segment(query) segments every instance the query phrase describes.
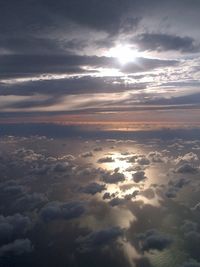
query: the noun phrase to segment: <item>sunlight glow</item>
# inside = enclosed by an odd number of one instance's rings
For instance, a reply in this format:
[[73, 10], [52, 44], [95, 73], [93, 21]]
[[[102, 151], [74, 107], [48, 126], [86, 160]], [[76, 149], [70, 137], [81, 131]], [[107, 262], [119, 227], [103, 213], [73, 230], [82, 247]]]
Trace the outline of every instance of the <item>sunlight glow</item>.
[[118, 59], [121, 64], [126, 64], [130, 62], [134, 62], [137, 57], [139, 56], [139, 52], [135, 49], [131, 49], [129, 45], [118, 45], [118, 46], [111, 48], [108, 53], [108, 56], [114, 57]]
[[125, 173], [127, 168], [129, 168], [131, 165], [131, 163], [130, 163], [125, 160], [126, 156], [122, 156], [120, 152], [116, 152], [111, 155], [114, 161], [113, 162], [109, 162], [102, 164], [105, 169], [113, 171], [114, 170], [118, 168], [119, 168], [119, 171]]
[[[139, 193], [134, 196], [135, 191], [143, 192], [145, 189], [151, 188], [151, 184], [155, 182], [156, 183], [155, 177], [157, 177], [157, 173], [155, 168], [144, 168], [145, 174], [148, 177], [144, 181], [140, 183], [134, 182], [133, 178], [133, 174], [138, 171], [133, 167], [138, 165], [138, 163], [129, 161], [128, 158], [139, 152], [134, 153], [132, 148], [132, 153], [124, 154], [120, 151], [113, 151], [107, 154], [103, 153], [102, 157], [107, 156], [112, 157], [113, 161], [102, 163], [101, 167], [111, 173], [122, 173], [125, 177], [125, 181], [120, 181], [116, 183], [108, 183], [106, 191], [111, 195], [120, 200], [123, 200], [130, 197], [129, 201], [130, 200], [134, 201], [135, 199], [140, 200], [144, 203], [157, 207], [161, 206], [160, 205], [160, 197], [156, 195], [151, 198], [146, 197]], [[131, 166], [133, 168], [131, 171]]]

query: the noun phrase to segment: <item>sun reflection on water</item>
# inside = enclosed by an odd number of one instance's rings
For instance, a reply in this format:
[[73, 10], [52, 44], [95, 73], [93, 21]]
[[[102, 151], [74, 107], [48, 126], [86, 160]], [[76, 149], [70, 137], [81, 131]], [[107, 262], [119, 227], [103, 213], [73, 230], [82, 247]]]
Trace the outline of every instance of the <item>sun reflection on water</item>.
[[126, 171], [130, 166], [131, 168], [131, 163], [127, 161], [127, 155], [122, 155], [122, 153], [118, 152], [113, 152], [115, 153], [111, 153], [111, 156], [113, 160], [112, 162], [106, 162], [101, 166], [104, 168], [108, 170], [112, 170], [111, 171], [116, 169], [119, 168], [119, 172], [123, 172], [125, 174], [129, 176], [128, 174], [130, 174]]
[[[160, 206], [160, 198], [155, 194], [151, 197], [147, 197], [141, 193], [149, 188], [157, 181], [158, 175], [158, 168], [153, 168], [148, 165], [144, 165], [142, 166], [137, 163], [137, 161], [132, 161], [129, 159], [138, 155], [143, 155], [144, 151], [139, 151], [135, 148], [136, 149], [132, 149], [132, 152], [112, 151], [107, 153], [103, 153], [102, 157], [103, 156], [109, 157], [113, 159], [108, 162], [103, 162], [100, 167], [112, 173], [120, 173], [124, 175], [125, 179], [124, 181], [120, 181], [116, 183], [106, 183], [107, 191], [113, 198], [118, 198], [118, 200], [130, 200], [132, 201], [137, 200], [141, 200], [145, 204], [149, 204], [155, 206]], [[134, 182], [133, 175], [139, 170], [144, 171], [146, 177], [147, 178], [139, 182]], [[110, 201], [110, 199], [108, 200], [104, 199], [104, 201]], [[152, 192], [154, 190], [152, 186]], [[103, 196], [103, 192], [101, 195]], [[99, 162], [98, 165], [99, 168]]]

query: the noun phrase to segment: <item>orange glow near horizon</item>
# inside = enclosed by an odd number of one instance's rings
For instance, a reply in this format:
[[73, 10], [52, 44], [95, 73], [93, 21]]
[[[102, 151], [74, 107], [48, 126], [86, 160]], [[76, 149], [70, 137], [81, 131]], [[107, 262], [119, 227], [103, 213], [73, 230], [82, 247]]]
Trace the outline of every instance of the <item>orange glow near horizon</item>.
[[90, 126], [98, 129], [105, 130], [131, 131], [145, 129], [149, 130], [163, 128], [175, 128], [196, 127], [200, 127], [200, 109], [191, 109], [187, 110], [181, 109], [179, 110], [160, 110], [140, 111], [118, 112], [107, 112], [88, 114], [72, 114], [50, 115], [40, 115], [22, 116], [0, 118], [0, 124], [31, 123], [48, 123], [57, 124], [65, 126]]

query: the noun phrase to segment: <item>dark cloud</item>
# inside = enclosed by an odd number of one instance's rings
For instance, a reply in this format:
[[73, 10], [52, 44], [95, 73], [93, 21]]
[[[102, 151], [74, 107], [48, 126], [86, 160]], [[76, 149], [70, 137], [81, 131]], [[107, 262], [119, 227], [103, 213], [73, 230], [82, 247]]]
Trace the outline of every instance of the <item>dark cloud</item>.
[[14, 242], [4, 245], [0, 247], [0, 256], [6, 256], [4, 255], [9, 254], [20, 255], [25, 253], [29, 253], [33, 251], [33, 246], [30, 240], [28, 239], [16, 239]]
[[180, 267], [200, 267], [200, 263], [194, 260], [190, 260], [186, 262], [181, 265]]
[[70, 172], [72, 171], [72, 167], [73, 167], [70, 163], [66, 162], [57, 162], [52, 168], [54, 172], [62, 173], [65, 172]]
[[141, 195], [145, 197], [148, 199], [153, 199], [155, 197], [155, 193], [153, 189], [149, 188], [145, 190], [140, 192], [140, 196]]
[[101, 151], [104, 149], [101, 147], [95, 147], [93, 150], [96, 152]]
[[33, 193], [23, 195], [16, 200], [13, 204], [13, 208], [18, 211], [24, 211], [37, 209], [41, 207], [42, 205], [46, 203], [48, 199], [45, 194], [35, 192]]
[[[178, 105], [185, 104], [199, 104], [200, 102], [200, 94], [198, 93], [191, 93], [193, 94], [189, 94], [182, 96], [173, 96], [169, 98], [161, 98], [154, 100], [146, 101], [146, 103], [165, 105], [173, 105], [180, 104]], [[166, 84], [164, 83], [163, 85], [164, 87], [167, 86], [181, 87], [191, 87], [195, 86], [196, 82], [195, 81], [190, 84], [190, 85], [186, 82], [180, 84], [178, 83], [174, 83], [176, 84], [170, 83], [170, 82]], [[199, 86], [198, 84], [197, 86]]]
[[196, 231], [198, 230], [198, 226], [197, 223], [194, 222], [189, 220], [185, 220], [183, 225], [181, 226], [181, 230], [185, 233], [187, 233], [191, 231]]
[[125, 195], [124, 198], [127, 200], [131, 200], [132, 198], [136, 198], [137, 195], [141, 193], [141, 195], [145, 195], [146, 197], [150, 199], [152, 196], [153, 195], [149, 192], [142, 191], [144, 192], [137, 190], [136, 189], [133, 193]]
[[[63, 43], [58, 40], [53, 40], [45, 38], [42, 38], [30, 36], [27, 38], [22, 38], [24, 37], [19, 38], [15, 37], [0, 38], [0, 47], [6, 47], [7, 50], [12, 54], [17, 54], [22, 55], [27, 54], [27, 55], [31, 54], [40, 55], [66, 53], [67, 51], [63, 45]], [[65, 46], [67, 45], [66, 43]]]
[[157, 151], [153, 151], [148, 154], [148, 158], [154, 163], [161, 163], [166, 161], [167, 159], [167, 158], [162, 156], [162, 153], [161, 153]]
[[54, 1], [50, 1], [42, 0], [48, 9], [54, 13], [55, 12], [59, 14], [64, 17], [66, 17], [70, 20], [75, 22], [81, 25], [87, 26], [96, 30], [108, 32], [112, 34], [116, 34], [120, 28], [124, 29], [128, 28], [129, 29], [138, 25], [138, 19], [133, 17], [133, 18], [128, 16], [127, 13], [132, 5], [131, 1], [127, 0], [124, 1], [120, 0], [116, 0], [109, 2], [104, 0], [100, 2], [92, 0], [86, 0], [83, 4], [81, 1], [75, 0], [75, 2], [71, 0], [66, 2], [67, 1], [60, 1], [58, 4]]
[[165, 193], [168, 198], [174, 198], [176, 197], [178, 192], [184, 187], [188, 185], [190, 182], [190, 180], [186, 178], [180, 178], [176, 180], [170, 180], [168, 183], [168, 188], [166, 192], [167, 193]]
[[[151, 1], [151, 5], [147, 0], [138, 1], [123, 0], [114, 0], [109, 2], [105, 0], [100, 1], [91, 0], [87, 0], [83, 2], [78, 0], [74, 1], [70, 0], [66, 1], [62, 0], [58, 2], [51, 0], [42, 0], [36, 3], [35, 1], [28, 1], [22, 0], [19, 5], [16, 5], [14, 1], [8, 1], [1, 4], [2, 15], [1, 18], [1, 29], [3, 33], [8, 33], [10, 34], [16, 32], [15, 36], [31, 33], [45, 32], [55, 31], [59, 26], [63, 30], [67, 28], [69, 22], [73, 22], [76, 24], [100, 31], [105, 31], [112, 34], [116, 34], [121, 30], [128, 31], [133, 30], [138, 24], [138, 18], [147, 15], [148, 10], [154, 10], [153, 14], [156, 16], [158, 12], [164, 12], [163, 17], [167, 15], [178, 15], [181, 11], [184, 15], [188, 9], [199, 9], [199, 2], [194, 0], [189, 4], [187, 0], [181, 2], [177, 0], [175, 3], [171, 0], [163, 5], [157, 0]], [[7, 18], [12, 17], [12, 22]]]
[[86, 72], [80, 68], [84, 66], [89, 66], [90, 68], [105, 67], [109, 68], [114, 66], [119, 67], [119, 64], [115, 58], [111, 58], [103, 56], [102, 57], [94, 56], [83, 56], [73, 55], [59, 54], [57, 55], [53, 54], [47, 55], [43, 54], [39, 55], [30, 54], [26, 55], [14, 54], [16, 55], [4, 55], [0, 56], [0, 61], [1, 59], [2, 64], [0, 68], [1, 74], [1, 78], [4, 74], [4, 76], [8, 77], [8, 75], [16, 77], [19, 73], [19, 76], [26, 75], [50, 74], [71, 74], [82, 73]]
[[136, 61], [135, 62], [131, 62], [124, 65], [121, 70], [125, 73], [133, 73], [149, 71], [153, 69], [165, 68], [166, 67], [174, 66], [178, 65], [179, 62], [176, 60], [163, 60], [159, 59], [143, 58], [138, 58], [134, 60]]
[[103, 196], [104, 201], [106, 199], [111, 199], [112, 197], [116, 197], [115, 196], [114, 192], [112, 195], [110, 192], [105, 192]]
[[107, 172], [106, 171], [103, 175], [102, 173], [101, 179], [106, 183], [113, 184], [124, 181], [125, 180], [125, 176], [124, 174], [117, 171], [113, 173]]
[[133, 177], [134, 182], [138, 183], [148, 178], [145, 176], [145, 172], [143, 171], [138, 171], [136, 172], [132, 175]]
[[[3, 109], [10, 108], [21, 109], [32, 108], [39, 109], [43, 107], [47, 108], [60, 104], [60, 98], [54, 96], [61, 95], [105, 92], [104, 93], [146, 89], [150, 82], [131, 83], [126, 81], [127, 75], [139, 73], [137, 78], [136, 74], [132, 79], [141, 79], [141, 71], [146, 79], [146, 72], [156, 72], [149, 74], [153, 79], [151, 86], [155, 84], [158, 70], [178, 68], [180, 63], [177, 55], [171, 59], [164, 56], [157, 58], [153, 55], [145, 58], [143, 54], [132, 62], [121, 66], [117, 59], [106, 56], [109, 48], [114, 47], [119, 44], [134, 46], [138, 44], [139, 49], [155, 51], [176, 51], [192, 53], [198, 51], [198, 31], [197, 27], [199, 20], [198, 12], [199, 2], [192, 0], [190, 4], [186, 1], [168, 1], [162, 4], [157, 0], [150, 1], [144, 0], [140, 1], [122, 0], [103, 1], [87, 0], [83, 2], [79, 0], [59, 1], [58, 3], [52, 0], [30, 1], [23, 0], [18, 4], [12, 0], [1, 3], [0, 32], [0, 65], [1, 80], [19, 78], [27, 78], [27, 82], [21, 83], [5, 84], [1, 82], [0, 87], [0, 94], [9, 96], [22, 95], [46, 94], [50, 98], [43, 100], [23, 100], [18, 103], [3, 105]], [[122, 77], [105, 77], [98, 68], [115, 68], [122, 72]], [[166, 73], [164, 83], [180, 80], [173, 73], [173, 77]], [[48, 81], [43, 77], [36, 81], [30, 80], [39, 76], [49, 74]], [[65, 74], [68, 78], [58, 80], [56, 75]], [[181, 79], [185, 81], [186, 75], [183, 67], [183, 75]], [[187, 71], [191, 81], [195, 78]], [[186, 58], [187, 64], [190, 68], [190, 59]], [[191, 19], [182, 19], [189, 15]], [[147, 98], [142, 97], [145, 103]]]
[[138, 157], [138, 155], [133, 155], [135, 156], [131, 156], [128, 160], [128, 162], [133, 163], [135, 162]]
[[[37, 94], [41, 94], [50, 95], [50, 99], [46, 100], [41, 99], [37, 102], [33, 100], [28, 102], [34, 106], [40, 105], [44, 101], [44, 106], [50, 103], [56, 103], [61, 99], [58, 97], [65, 95], [73, 95], [93, 93], [105, 93], [122, 92], [128, 90], [140, 90], [146, 88], [146, 83], [138, 84], [132, 84], [128, 86], [124, 83], [123, 79], [116, 77], [91, 77], [87, 75], [83, 77], [72, 77], [56, 80], [57, 79], [38, 81], [30, 81], [22, 83], [14, 84], [0, 84], [0, 95], [19, 95], [26, 96]], [[93, 102], [98, 100], [94, 99]], [[53, 102], [53, 98], [55, 99]]]
[[14, 214], [16, 215], [4, 217], [2, 214], [0, 217], [0, 245], [7, 243], [13, 240], [14, 239], [24, 235], [31, 226], [31, 221], [29, 218], [29, 217], [21, 215], [22, 214]]
[[104, 157], [99, 159], [98, 158], [98, 163], [105, 163], [114, 162], [114, 159], [111, 157]]
[[152, 267], [152, 266], [149, 259], [145, 257], [141, 257], [141, 258], [134, 260], [134, 261], [136, 265], [136, 267]]
[[199, 212], [200, 210], [200, 203], [198, 203], [193, 207], [190, 209], [193, 211]]
[[147, 158], [143, 156], [143, 157], [137, 159], [137, 163], [140, 165], [149, 165], [150, 164], [150, 160]]
[[77, 239], [76, 241], [79, 246], [79, 251], [83, 252], [82, 253], [97, 249], [109, 245], [113, 242], [116, 241], [117, 238], [123, 235], [123, 230], [118, 227], [111, 227], [113, 228], [109, 228], [101, 230], [94, 232], [91, 233], [86, 236], [82, 236]]
[[158, 231], [153, 229], [154, 230], [149, 230], [143, 234], [138, 235], [138, 237], [141, 243], [140, 243], [142, 251], [157, 250], [161, 251], [163, 250], [171, 245], [173, 241], [173, 239], [169, 236], [159, 232]]
[[190, 183], [190, 180], [186, 178], [180, 178], [177, 180], [170, 180], [168, 184], [171, 186], [175, 187], [175, 188], [179, 189]]
[[24, 109], [32, 107], [39, 107], [37, 108], [44, 107], [51, 107], [53, 105], [58, 104], [60, 103], [62, 98], [60, 96], [54, 97], [49, 96], [47, 99], [28, 100], [26, 100], [11, 104], [12, 108], [20, 109]]
[[78, 202], [61, 203], [59, 202], [51, 202], [49, 203], [41, 209], [40, 214], [41, 218], [46, 222], [51, 222], [49, 221], [64, 219], [64, 220], [68, 220], [80, 217], [85, 211], [85, 207], [84, 203]]
[[94, 194], [99, 193], [105, 190], [106, 189], [105, 185], [100, 184], [96, 183], [90, 183], [90, 184], [83, 188], [82, 188], [81, 192], [83, 192], [87, 194], [96, 195]]
[[122, 198], [115, 197], [114, 199], [113, 197], [113, 199], [109, 201], [109, 204], [113, 207], [120, 205], [123, 205], [124, 204], [126, 200]]
[[81, 157], [85, 158], [89, 157], [93, 157], [93, 154], [90, 150], [89, 152], [85, 152], [80, 155]]
[[[167, 67], [174, 66], [178, 64], [178, 60], [166, 60], [158, 59], [142, 58], [137, 58], [135, 62], [128, 63], [122, 67], [116, 58], [103, 56], [88, 56], [68, 55], [62, 54], [56, 55], [52, 54], [48, 55], [30, 55], [6, 55], [0, 56], [1, 63], [0, 70], [1, 74], [0, 78], [10, 78], [25, 77], [29, 76], [31, 82], [31, 77], [37, 75], [52, 74], [52, 80], [54, 79], [54, 75], [59, 74], [87, 74], [89, 75], [96, 71], [98, 73], [98, 68], [115, 68], [120, 70], [125, 73], [133, 73], [149, 71], [149, 70]], [[89, 70], [82, 68], [86, 66]]]
[[179, 166], [179, 167], [175, 169], [175, 172], [180, 173], [185, 173], [194, 174], [198, 172], [199, 170], [198, 168], [190, 164], [186, 163], [183, 164]]
[[7, 181], [9, 182], [2, 183], [0, 186], [0, 194], [13, 195], [11, 196], [16, 195], [14, 196], [20, 195], [26, 192], [26, 187], [22, 185], [18, 185], [16, 182], [12, 181]]
[[145, 34], [138, 35], [136, 39], [133, 40], [138, 44], [140, 50], [157, 51], [161, 52], [162, 51], [173, 51], [171, 50], [179, 51], [185, 53], [198, 52], [200, 48], [200, 46], [195, 44], [195, 42], [193, 38], [189, 37], [182, 37], [173, 35], [157, 33], [145, 33]]

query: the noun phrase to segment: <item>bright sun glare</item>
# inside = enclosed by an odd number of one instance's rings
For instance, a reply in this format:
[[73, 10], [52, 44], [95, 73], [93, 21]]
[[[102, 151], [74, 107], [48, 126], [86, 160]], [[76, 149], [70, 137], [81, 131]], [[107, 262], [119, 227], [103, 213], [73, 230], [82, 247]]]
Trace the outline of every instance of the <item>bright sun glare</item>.
[[121, 64], [127, 64], [127, 63], [135, 61], [136, 57], [138, 57], [138, 51], [135, 49], [131, 49], [130, 46], [126, 45], [118, 45], [118, 46], [111, 48], [108, 53], [108, 56], [114, 57], [118, 59]]

